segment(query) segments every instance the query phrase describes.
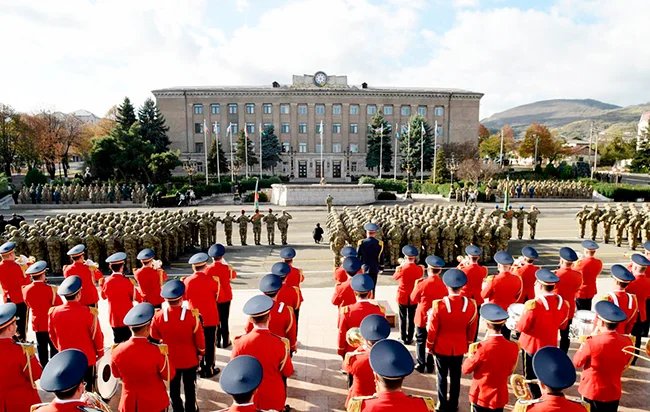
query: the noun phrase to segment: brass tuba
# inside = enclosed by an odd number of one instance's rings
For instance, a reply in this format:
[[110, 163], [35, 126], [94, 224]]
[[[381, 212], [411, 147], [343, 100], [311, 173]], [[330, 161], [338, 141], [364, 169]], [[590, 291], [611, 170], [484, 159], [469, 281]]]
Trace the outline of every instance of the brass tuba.
[[82, 396], [81, 400], [85, 403], [90, 407], [103, 412], [112, 412], [108, 404], [104, 402], [102, 398], [97, 394], [93, 392], [85, 392]]
[[354, 327], [349, 329], [346, 333], [346, 340], [348, 344], [352, 347], [356, 349], [363, 345], [364, 341], [361, 335], [360, 328], [358, 327]]
[[[630, 354], [634, 357], [638, 357], [639, 358], [650, 362], [650, 339], [646, 344], [645, 348], [636, 348], [636, 347], [632, 345], [622, 348], [622, 352], [629, 354]], [[642, 355], [636, 351], [640, 352], [645, 351], [646, 356]]]
[[537, 384], [539, 382], [536, 380], [527, 380], [521, 375], [517, 374], [513, 374], [510, 378], [510, 385], [516, 397], [520, 400], [531, 400], [533, 397], [529, 387], [528, 386], [529, 383], [533, 383]]

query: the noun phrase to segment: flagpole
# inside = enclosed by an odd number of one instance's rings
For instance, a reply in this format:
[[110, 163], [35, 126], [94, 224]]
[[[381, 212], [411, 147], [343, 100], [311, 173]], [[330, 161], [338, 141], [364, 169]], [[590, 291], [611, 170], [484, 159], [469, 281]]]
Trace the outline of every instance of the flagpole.
[[433, 178], [432, 180], [434, 184], [436, 183], [436, 179], [437, 157], [437, 134], [438, 126], [437, 119], [434, 124], [434, 153], [433, 174]]
[[421, 177], [420, 179], [422, 185], [423, 183], [424, 161], [424, 136], [426, 132], [424, 125], [424, 119], [421, 124]]
[[394, 159], [394, 174], [393, 181], [396, 181], [397, 175], [397, 167], [398, 147], [397, 149], [398, 143], [398, 137], [399, 131], [398, 133], [399, 127], [398, 129], [399, 125], [397, 122], [395, 125], [395, 134]]
[[260, 149], [259, 147], [260, 155], [260, 181], [262, 178], [262, 162], [263, 156], [262, 147], [262, 136], [263, 134], [262, 123], [259, 124], [260, 138]]
[[324, 150], [323, 143], [323, 122], [321, 119], [320, 126], [320, 147], [321, 145], [320, 152], [320, 159], [321, 165], [320, 163], [321, 169], [321, 179], [325, 178], [324, 177], [324, 172], [323, 153], [323, 148]]
[[205, 118], [204, 121], [204, 148], [205, 170], [205, 175], [206, 187], [209, 183], [209, 179], [208, 174], [209, 176], [208, 165], [208, 159], [207, 138], [207, 132], [208, 134], [209, 130], [207, 127], [207, 122]]
[[410, 123], [408, 123], [407, 126], [407, 168], [410, 168], [411, 155], [410, 150]]
[[235, 185], [234, 184], [234, 159], [233, 146], [232, 125], [232, 121], [229, 125], [228, 130], [230, 134], [230, 149], [231, 177], [231, 184]]
[[248, 153], [248, 142], [249, 142], [248, 138], [247, 125], [245, 124], [244, 132], [245, 136], [245, 149], [244, 147], [245, 155], [245, 160], [246, 172], [245, 174], [247, 179], [249, 178]]
[[215, 124], [214, 133], [215, 131], [215, 136], [217, 159], [217, 172], [218, 182], [221, 183], [220, 176], [220, 167], [219, 148], [219, 138], [217, 124]]
[[383, 123], [380, 129], [380, 149], [379, 168], [379, 179], [382, 179], [383, 158], [383, 157]]

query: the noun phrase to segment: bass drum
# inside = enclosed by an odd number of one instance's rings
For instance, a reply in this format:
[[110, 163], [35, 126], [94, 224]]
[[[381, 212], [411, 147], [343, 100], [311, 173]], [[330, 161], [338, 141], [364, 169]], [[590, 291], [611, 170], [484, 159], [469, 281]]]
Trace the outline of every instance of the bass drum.
[[119, 380], [113, 376], [111, 369], [111, 348], [107, 348], [103, 357], [99, 359], [96, 366], [97, 370], [96, 381], [96, 388], [97, 392], [102, 399], [107, 402], [115, 395], [119, 384]]
[[575, 314], [570, 327], [570, 334], [571, 338], [575, 339], [579, 339], [583, 335], [587, 336], [592, 334], [595, 328], [596, 313], [591, 311], [585, 310], [578, 310]]

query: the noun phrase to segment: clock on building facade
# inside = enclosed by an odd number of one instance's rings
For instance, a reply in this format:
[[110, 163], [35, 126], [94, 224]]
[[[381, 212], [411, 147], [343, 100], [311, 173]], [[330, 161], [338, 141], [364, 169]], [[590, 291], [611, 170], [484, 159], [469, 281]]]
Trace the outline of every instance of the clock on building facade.
[[316, 85], [321, 87], [325, 85], [327, 81], [327, 76], [323, 71], [319, 71], [315, 73], [314, 78], [314, 82]]

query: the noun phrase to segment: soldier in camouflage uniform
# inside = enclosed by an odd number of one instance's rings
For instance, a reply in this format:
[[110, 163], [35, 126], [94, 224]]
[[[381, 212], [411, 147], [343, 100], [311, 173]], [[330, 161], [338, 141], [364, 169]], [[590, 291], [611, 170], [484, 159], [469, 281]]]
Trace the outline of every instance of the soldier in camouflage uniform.
[[278, 217], [277, 225], [279, 230], [280, 230], [281, 234], [282, 245], [287, 245], [288, 224], [288, 220], [293, 218], [292, 217], [288, 212], [284, 211], [282, 211], [282, 215]]
[[37, 229], [33, 229], [30, 234], [26, 241], [29, 249], [30, 255], [35, 257], [37, 261], [45, 260], [44, 239], [40, 235]]
[[508, 241], [511, 236], [511, 231], [506, 222], [505, 219], [501, 219], [495, 233], [496, 236], [495, 241], [495, 248], [494, 252], [503, 251], [507, 251], [508, 245]]
[[91, 228], [86, 229], [86, 236], [83, 243], [86, 247], [87, 256], [89, 260], [91, 260], [96, 263], [99, 263], [101, 259], [100, 255], [101, 251], [101, 242], [99, 238], [94, 234], [94, 230]]
[[441, 235], [441, 244], [442, 258], [447, 262], [455, 262], [454, 249], [454, 245], [456, 238], [456, 230], [453, 225], [453, 222], [447, 220], [447, 226], [442, 230]]
[[529, 226], [529, 239], [534, 240], [536, 232], [536, 227], [538, 219], [539, 214], [541, 213], [537, 207], [533, 205], [532, 204], [530, 211], [527, 212], [527, 222]]
[[48, 258], [49, 266], [53, 273], [62, 273], [62, 257], [61, 240], [56, 234], [55, 229], [52, 228], [47, 231], [46, 245], [48, 253]]
[[424, 235], [424, 240], [425, 252], [426, 256], [435, 255], [438, 242], [439, 234], [439, 229], [435, 222], [435, 219], [431, 219], [425, 230]]
[[235, 218], [231, 216], [229, 211], [226, 211], [225, 214], [226, 216], [221, 219], [221, 221], [224, 227], [224, 231], [226, 239], [226, 242], [228, 246], [232, 246], [232, 236], [233, 222], [235, 222]]
[[259, 209], [256, 209], [254, 215], [250, 219], [252, 225], [254, 237], [254, 241], [255, 245], [261, 245], [261, 241], [262, 223], [264, 215], [259, 212]]
[[121, 249], [118, 238], [115, 234], [115, 229], [109, 226], [106, 229], [107, 234], [105, 236], [103, 242], [105, 246], [106, 256], [109, 256], [115, 253]]
[[603, 241], [607, 244], [611, 238], [611, 228], [614, 218], [615, 220], [616, 215], [609, 204], [607, 204], [604, 211], [599, 220], [603, 223]]
[[266, 225], [267, 231], [267, 241], [269, 245], [275, 245], [274, 241], [275, 231], [275, 227], [277, 220], [277, 216], [273, 213], [272, 209], [269, 209], [267, 215], [263, 216], [263, 221]]
[[627, 226], [628, 242], [630, 250], [635, 250], [638, 245], [639, 235], [639, 230], [642, 223], [642, 219], [641, 214], [634, 210], [632, 216], [628, 222]]
[[128, 269], [132, 272], [137, 268], [137, 254], [140, 249], [139, 245], [138, 236], [134, 234], [131, 228], [127, 226], [124, 231], [124, 235], [122, 239], [123, 244], [127, 257], [126, 261]]
[[250, 220], [245, 214], [245, 210], [241, 210], [241, 214], [240, 215], [237, 219], [233, 220], [239, 224], [239, 232], [241, 243], [242, 246], [246, 246], [248, 222], [249, 224]]
[[598, 226], [602, 213], [599, 209], [598, 204], [595, 204], [593, 210], [587, 215], [587, 219], [590, 223], [591, 233], [591, 238], [594, 242], [597, 236]]
[[583, 205], [583, 209], [577, 213], [575, 217], [578, 219], [579, 227], [579, 237], [584, 239], [586, 226], [588, 216], [589, 216], [590, 212], [587, 205]]
[[482, 252], [482, 261], [486, 262], [490, 261], [492, 257], [491, 250], [492, 234], [492, 230], [490, 226], [489, 221], [484, 221], [479, 227], [476, 233], [476, 245], [481, 248]]
[[341, 264], [341, 251], [343, 247], [345, 247], [346, 242], [346, 238], [342, 222], [338, 224], [337, 229], [331, 232], [330, 241], [330, 247], [334, 255], [334, 266], [338, 268]]
[[208, 215], [204, 215], [199, 221], [199, 229], [200, 247], [202, 251], [207, 251], [210, 245], [210, 219]]
[[411, 222], [410, 228], [408, 229], [407, 234], [408, 243], [414, 247], [415, 247], [421, 255], [422, 245], [422, 241], [424, 234], [421, 228], [418, 220], [414, 219]]
[[400, 227], [397, 220], [393, 220], [390, 228], [388, 234], [388, 241], [384, 243], [388, 248], [390, 259], [390, 265], [394, 266], [398, 266], [398, 260], [400, 257], [401, 250], [400, 246], [402, 242], [403, 232]]
[[524, 209], [524, 205], [521, 205], [518, 211], [515, 211], [515, 218], [517, 222], [517, 235], [518, 239], [522, 240], [524, 233], [524, 224], [526, 220], [526, 217], [527, 213]]
[[466, 247], [473, 243], [474, 233], [467, 219], [460, 227], [458, 231], [458, 238], [457, 242], [459, 250], [458, 253], [460, 256], [465, 251]]

